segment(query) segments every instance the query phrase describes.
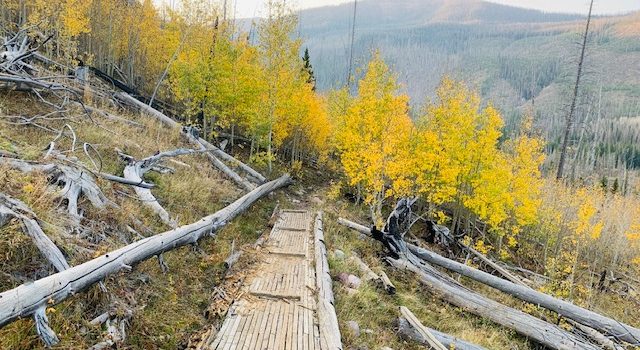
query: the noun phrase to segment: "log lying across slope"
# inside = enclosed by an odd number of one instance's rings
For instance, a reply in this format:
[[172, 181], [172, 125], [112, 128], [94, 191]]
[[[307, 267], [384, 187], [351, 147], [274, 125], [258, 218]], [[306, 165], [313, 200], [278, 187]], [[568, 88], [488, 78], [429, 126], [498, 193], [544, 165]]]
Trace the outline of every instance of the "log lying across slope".
[[44, 315], [45, 308], [58, 303], [114, 273], [124, 270], [129, 271], [133, 265], [154, 256], [187, 244], [193, 244], [206, 235], [212, 235], [228, 222], [247, 209], [257, 200], [273, 191], [290, 184], [292, 180], [288, 174], [262, 185], [221, 210], [198, 221], [160, 234], [143, 239], [79, 265], [31, 283], [24, 284], [11, 290], [0, 293], [0, 328], [17, 319], [34, 315]]
[[[394, 252], [399, 255], [400, 259], [388, 259], [389, 263], [396, 268], [412, 272], [418, 277], [420, 282], [436, 293], [444, 300], [469, 312], [490, 320], [505, 327], [513, 329], [519, 333], [550, 348], [560, 350], [597, 349], [600, 348], [579, 337], [561, 328], [518, 310], [506, 306], [468, 289], [449, 277], [441, 273], [429, 264], [424, 262], [408, 250]], [[339, 223], [365, 234], [371, 234], [371, 230], [365, 226], [343, 219], [339, 219]], [[401, 238], [395, 237], [397, 241], [389, 243], [389, 247], [406, 247], [407, 245]]]
[[409, 248], [413, 254], [422, 259], [497, 289], [517, 298], [556, 312], [566, 318], [570, 319], [606, 334], [610, 335], [633, 344], [640, 343], [640, 330], [589, 310], [530, 288], [516, 284], [471, 267], [446, 258], [423, 248], [408, 244]]
[[69, 265], [60, 249], [54, 243], [44, 232], [40, 226], [34, 213], [30, 210], [26, 204], [16, 199], [4, 194], [0, 193], [0, 227], [7, 223], [12, 216], [21, 221], [23, 225], [23, 230], [31, 239], [40, 252], [51, 264], [58, 271], [62, 271], [69, 268]]
[[[256, 187], [253, 184], [241, 177], [227, 166], [219, 159], [222, 159], [231, 163], [245, 172], [258, 184], [264, 183], [266, 179], [265, 177], [244, 163], [226, 153], [203, 139], [193, 135], [187, 130], [180, 129], [189, 142], [200, 149], [211, 151], [206, 154], [215, 166], [242, 188], [249, 191]], [[126, 104], [137, 108], [160, 121], [166, 126], [172, 128], [181, 128], [179, 123], [157, 110], [145, 104], [133, 97], [125, 93], [121, 92], [114, 94], [116, 98]]]

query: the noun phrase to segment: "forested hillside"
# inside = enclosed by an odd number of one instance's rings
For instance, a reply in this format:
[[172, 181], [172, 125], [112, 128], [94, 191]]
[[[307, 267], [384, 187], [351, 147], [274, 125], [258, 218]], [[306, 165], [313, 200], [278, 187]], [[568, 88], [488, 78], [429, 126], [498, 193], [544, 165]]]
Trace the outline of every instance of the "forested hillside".
[[[493, 349], [633, 349], [640, 346], [640, 216], [638, 82], [638, 15], [588, 19], [576, 15], [547, 14], [470, 0], [363, 1], [358, 10], [352, 82], [346, 83], [346, 55], [349, 5], [297, 12], [284, 0], [268, 1], [266, 17], [251, 24], [231, 18], [233, 2], [184, 0], [174, 7], [160, 7], [150, 0], [8, 0], [0, 3], [0, 348], [179, 348], [198, 349], [279, 348], [350, 349], [486, 348]], [[253, 300], [259, 294], [277, 304], [253, 321], [253, 341], [239, 338], [250, 322], [237, 300]], [[306, 345], [285, 339], [281, 321], [288, 319]], [[587, 32], [584, 62], [578, 59], [580, 33]], [[275, 275], [271, 284], [246, 286], [252, 279]], [[557, 164], [562, 142], [566, 141], [564, 172]], [[303, 295], [272, 292], [294, 284]], [[277, 264], [268, 263], [273, 254], [287, 255]], [[281, 221], [282, 212], [289, 212], [290, 222]]]
[[[557, 150], [561, 141], [560, 131], [569, 106], [572, 86], [575, 76], [575, 66], [580, 52], [578, 43], [586, 18], [578, 15], [552, 14], [478, 1], [383, 1], [359, 1], [356, 13], [355, 38], [353, 45], [354, 69], [370, 58], [372, 51], [377, 49], [398, 74], [399, 80], [415, 105], [434, 97], [433, 91], [444, 74], [466, 81], [477, 89], [483, 98], [490, 99], [504, 112], [506, 134], [516, 133], [523, 113], [534, 105], [536, 127], [543, 131], [547, 143], [548, 162], [557, 162]], [[637, 13], [625, 16], [598, 18], [589, 37], [584, 79], [577, 116], [578, 122], [572, 146], [579, 149], [578, 166], [573, 178], [585, 177], [596, 169], [608, 169], [599, 175], [622, 181], [626, 175], [625, 169], [637, 169], [640, 151], [636, 142], [638, 135], [617, 120], [637, 117], [640, 113], [640, 71], [637, 63], [640, 59], [639, 37], [640, 19]], [[317, 74], [318, 89], [324, 90], [344, 84], [347, 80], [353, 13], [353, 3], [301, 11], [299, 30], [304, 41], [303, 47], [308, 48]], [[575, 11], [586, 13], [587, 7]], [[604, 124], [608, 127], [593, 127]]]

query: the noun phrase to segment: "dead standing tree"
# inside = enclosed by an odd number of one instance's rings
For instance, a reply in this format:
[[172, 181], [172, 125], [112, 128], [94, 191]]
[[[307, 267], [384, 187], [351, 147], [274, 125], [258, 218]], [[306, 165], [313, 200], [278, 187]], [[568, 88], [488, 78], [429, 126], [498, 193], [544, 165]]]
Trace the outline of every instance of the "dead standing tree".
[[576, 80], [574, 88], [572, 100], [568, 115], [567, 115], [560, 156], [556, 178], [561, 179], [563, 178], [564, 168], [566, 160], [566, 156], [569, 140], [574, 122], [574, 117], [582, 74], [583, 72], [583, 66], [589, 32], [590, 25], [593, 6], [593, 0], [591, 0], [585, 31], [582, 39], [581, 54], [579, 59]]

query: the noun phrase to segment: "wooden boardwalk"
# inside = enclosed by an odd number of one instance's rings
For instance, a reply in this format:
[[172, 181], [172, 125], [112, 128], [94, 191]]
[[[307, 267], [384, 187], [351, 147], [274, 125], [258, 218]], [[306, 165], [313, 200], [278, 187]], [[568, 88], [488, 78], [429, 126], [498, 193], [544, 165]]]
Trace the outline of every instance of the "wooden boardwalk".
[[[267, 254], [247, 279], [238, 300], [233, 303], [220, 329], [211, 344], [205, 348], [220, 350], [244, 349], [277, 350], [334, 350], [341, 349], [340, 336], [336, 326], [333, 331], [328, 331], [326, 325], [320, 325], [319, 319], [335, 318], [335, 312], [332, 306], [324, 307], [328, 302], [318, 299], [320, 282], [316, 276], [318, 263], [326, 265], [326, 259], [323, 240], [321, 214], [316, 218], [315, 225], [312, 215], [307, 211], [293, 210], [282, 210], [265, 244]], [[327, 316], [327, 308], [331, 314]]]

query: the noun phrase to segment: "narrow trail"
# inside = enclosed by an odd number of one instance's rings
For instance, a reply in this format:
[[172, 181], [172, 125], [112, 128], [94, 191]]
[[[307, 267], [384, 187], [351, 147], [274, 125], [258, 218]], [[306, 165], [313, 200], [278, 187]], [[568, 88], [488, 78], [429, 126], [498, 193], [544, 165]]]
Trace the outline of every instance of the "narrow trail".
[[313, 215], [305, 210], [282, 210], [265, 244], [266, 253], [258, 264], [254, 265], [221, 327], [214, 339], [205, 349], [228, 350], [235, 349], [332, 350], [341, 349], [341, 344], [330, 344], [335, 338], [335, 334], [327, 334], [326, 326], [320, 326], [319, 318], [324, 319], [325, 308], [319, 308], [318, 280], [316, 274], [316, 258], [326, 259], [325, 250], [318, 247], [324, 243], [314, 233], [314, 224], [321, 225], [321, 216], [316, 219], [315, 224]]

